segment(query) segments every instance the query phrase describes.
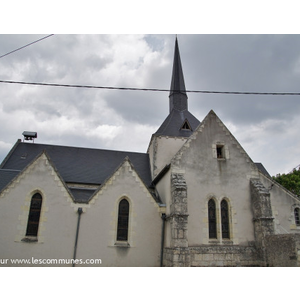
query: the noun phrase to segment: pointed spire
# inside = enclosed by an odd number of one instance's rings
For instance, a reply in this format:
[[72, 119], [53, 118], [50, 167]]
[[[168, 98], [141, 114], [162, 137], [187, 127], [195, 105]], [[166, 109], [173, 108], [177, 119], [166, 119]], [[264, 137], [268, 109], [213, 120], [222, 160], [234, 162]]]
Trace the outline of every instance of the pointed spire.
[[176, 35], [175, 46], [174, 57], [173, 68], [171, 84], [170, 91], [169, 100], [170, 98], [170, 112], [174, 109], [181, 111], [186, 110], [187, 110], [187, 97], [182, 68], [179, 50], [177, 37]]

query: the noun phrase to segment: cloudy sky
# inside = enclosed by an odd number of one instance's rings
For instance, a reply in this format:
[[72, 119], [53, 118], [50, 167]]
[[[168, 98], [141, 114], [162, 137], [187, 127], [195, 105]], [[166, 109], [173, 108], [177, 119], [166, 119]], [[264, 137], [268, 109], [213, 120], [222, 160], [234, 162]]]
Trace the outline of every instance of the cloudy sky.
[[[123, 91], [117, 90], [52, 87], [0, 83], [0, 161], [2, 161], [17, 140], [23, 138], [22, 131], [38, 131], [38, 139], [34, 142], [39, 143], [141, 152], [146, 152], [151, 137], [169, 113], [168, 92]], [[16, 52], [0, 58], [0, 80], [99, 86], [169, 89], [170, 85], [175, 38], [174, 34], [137, 35], [117, 34], [108, 35], [100, 34], [76, 35], [57, 34]], [[278, 35], [178, 34], [178, 40], [187, 90], [211, 91], [270, 92], [300, 92], [300, 35]], [[225, 95], [221, 94], [189, 93], [189, 111], [201, 121], [212, 108], [241, 144], [255, 162], [262, 162], [271, 175], [288, 172], [300, 164], [300, 96]], [[1, 34], [0, 39], [0, 56], [48, 35], [46, 34]]]

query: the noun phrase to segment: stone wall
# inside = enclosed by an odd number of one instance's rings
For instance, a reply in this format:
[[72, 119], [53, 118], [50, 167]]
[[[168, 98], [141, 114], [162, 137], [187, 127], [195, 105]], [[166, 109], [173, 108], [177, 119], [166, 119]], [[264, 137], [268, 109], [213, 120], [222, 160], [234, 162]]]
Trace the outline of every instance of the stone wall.
[[188, 231], [187, 226], [188, 222], [187, 193], [187, 188], [185, 179], [183, 174], [171, 173], [171, 188], [172, 202], [170, 208], [171, 213], [169, 217], [171, 226], [171, 247], [188, 247]]
[[214, 245], [210, 246], [202, 246], [183, 248], [165, 248], [164, 253], [164, 266], [169, 267], [173, 266], [184, 267], [189, 267], [187, 266], [196, 267], [254, 267], [254, 266], [258, 267], [263, 266], [260, 253], [255, 246], [219, 245]]
[[247, 266], [251, 267], [256, 266], [261, 266], [261, 262], [259, 253], [254, 246], [249, 246], [224, 245], [220, 246], [208, 246], [190, 247], [191, 261], [191, 266], [204, 267], [245, 267]]
[[164, 251], [164, 255], [163, 266], [166, 267], [189, 267], [190, 265], [190, 252], [189, 248], [185, 247], [180, 247], [182, 248], [165, 248]]
[[281, 234], [279, 235], [273, 235], [266, 237], [266, 244], [267, 262], [267, 266], [274, 267], [300, 267], [300, 234]]

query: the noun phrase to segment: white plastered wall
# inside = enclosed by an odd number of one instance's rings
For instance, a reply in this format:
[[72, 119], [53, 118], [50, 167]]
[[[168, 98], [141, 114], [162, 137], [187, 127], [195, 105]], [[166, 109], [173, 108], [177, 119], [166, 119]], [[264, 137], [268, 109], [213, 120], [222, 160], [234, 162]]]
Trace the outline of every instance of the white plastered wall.
[[[76, 211], [76, 207], [66, 189], [49, 162], [45, 154], [43, 154], [22, 173], [1, 193], [0, 200], [0, 217], [1, 221], [0, 240], [1, 240], [0, 247], [1, 258], [12, 259], [22, 258], [31, 259], [38, 259], [45, 258], [47, 259], [72, 258], [74, 245], [77, 219]], [[38, 234], [37, 238], [38, 242], [23, 242], [22, 240], [25, 236], [31, 198], [35, 192], [39, 192], [43, 196]], [[28, 266], [28, 264], [23, 264], [23, 266]], [[41, 264], [35, 264], [36, 267]]]
[[[166, 216], [170, 216], [171, 196], [171, 184], [170, 173], [171, 175], [170, 169], [158, 183], [156, 186], [158, 193], [164, 204], [166, 204], [166, 211], [165, 209]], [[170, 222], [168, 219], [165, 224], [165, 237], [164, 246], [166, 247], [170, 247], [171, 241], [171, 231]]]
[[[164, 212], [155, 201], [128, 161], [125, 161], [123, 164], [103, 186], [90, 202], [87, 212], [82, 214], [78, 244], [78, 258], [85, 259], [101, 259], [103, 266], [159, 266], [160, 262], [161, 231], [162, 225], [161, 212]], [[129, 203], [129, 224], [128, 247], [119, 245], [116, 240], [118, 215], [118, 206], [121, 199], [126, 199]]]
[[152, 173], [152, 178], [155, 178], [159, 173], [166, 165], [170, 163], [170, 162], [173, 157], [186, 141], [186, 138], [177, 137], [159, 136], [160, 137], [153, 136], [149, 146], [148, 153], [149, 153], [151, 169]]

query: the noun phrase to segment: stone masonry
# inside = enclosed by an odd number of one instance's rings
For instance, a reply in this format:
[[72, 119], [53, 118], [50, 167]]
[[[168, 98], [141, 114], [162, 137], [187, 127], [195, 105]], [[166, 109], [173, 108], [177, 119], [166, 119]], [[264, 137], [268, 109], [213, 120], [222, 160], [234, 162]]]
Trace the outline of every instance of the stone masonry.
[[256, 244], [257, 248], [261, 250], [262, 261], [266, 263], [266, 247], [265, 240], [267, 236], [274, 234], [274, 219], [272, 215], [272, 211], [270, 198], [270, 194], [268, 189], [266, 189], [260, 181], [256, 179], [250, 180], [252, 205], [253, 215], [254, 228]]
[[184, 174], [176, 173], [171, 173], [171, 189], [172, 201], [170, 209], [170, 214], [168, 220], [171, 225], [171, 247], [166, 249], [165, 250], [165, 265], [168, 266], [170, 265], [175, 266], [190, 266], [190, 258], [188, 246], [188, 231], [187, 227], [188, 223], [187, 193], [186, 182], [184, 178]]

